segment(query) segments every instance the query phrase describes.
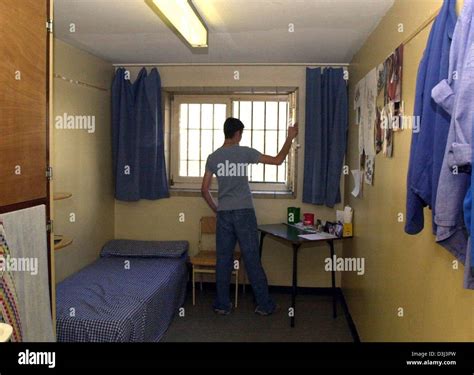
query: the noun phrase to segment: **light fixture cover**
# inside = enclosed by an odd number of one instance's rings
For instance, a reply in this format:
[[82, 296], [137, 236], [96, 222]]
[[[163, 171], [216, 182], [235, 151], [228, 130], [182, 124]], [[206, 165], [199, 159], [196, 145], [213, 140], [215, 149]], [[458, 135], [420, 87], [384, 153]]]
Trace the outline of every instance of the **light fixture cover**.
[[187, 0], [146, 0], [149, 6], [160, 15], [164, 20], [170, 26], [193, 48], [206, 47], [208, 46], [208, 31], [202, 20], [191, 2]]

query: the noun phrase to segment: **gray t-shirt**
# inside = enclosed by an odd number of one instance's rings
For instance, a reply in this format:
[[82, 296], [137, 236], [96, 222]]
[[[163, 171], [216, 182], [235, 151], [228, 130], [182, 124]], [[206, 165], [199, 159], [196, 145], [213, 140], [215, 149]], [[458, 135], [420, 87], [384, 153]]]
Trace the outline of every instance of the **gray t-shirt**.
[[262, 153], [252, 148], [235, 145], [226, 147], [221, 147], [207, 157], [206, 169], [216, 175], [218, 182], [218, 211], [254, 208], [248, 180], [248, 164], [257, 163]]

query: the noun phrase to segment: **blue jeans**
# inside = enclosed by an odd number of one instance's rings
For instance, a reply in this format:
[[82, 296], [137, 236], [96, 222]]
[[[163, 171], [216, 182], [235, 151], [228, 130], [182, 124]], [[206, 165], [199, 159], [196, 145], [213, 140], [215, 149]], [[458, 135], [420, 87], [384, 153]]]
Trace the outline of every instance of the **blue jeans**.
[[216, 249], [217, 253], [216, 278], [217, 297], [213, 308], [229, 311], [231, 306], [229, 291], [231, 279], [231, 275], [234, 267], [234, 258], [233, 256], [237, 241], [238, 241], [245, 264], [246, 271], [253, 290], [256, 301], [260, 311], [271, 313], [275, 310], [275, 304], [269, 295], [267, 279], [260, 260], [259, 251], [259, 239], [256, 216], [254, 209], [238, 209], [240, 210], [217, 211]]

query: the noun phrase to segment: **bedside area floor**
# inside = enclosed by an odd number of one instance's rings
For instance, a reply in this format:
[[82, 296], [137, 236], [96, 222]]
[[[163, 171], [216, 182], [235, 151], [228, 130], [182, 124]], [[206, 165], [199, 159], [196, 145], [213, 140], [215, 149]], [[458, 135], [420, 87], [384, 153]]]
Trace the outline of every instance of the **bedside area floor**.
[[297, 302], [296, 327], [291, 328], [289, 322], [288, 311], [291, 301], [291, 295], [284, 293], [270, 293], [280, 308], [278, 312], [270, 316], [260, 316], [254, 313], [253, 294], [248, 291], [245, 295], [240, 292], [238, 308], [229, 315], [223, 316], [215, 314], [212, 309], [212, 305], [215, 295], [215, 291], [208, 287], [202, 291], [196, 290], [196, 305], [192, 307], [192, 300], [191, 293], [188, 294], [184, 307], [185, 317], [176, 315], [171, 325], [161, 341], [166, 342], [350, 342], [354, 341], [341, 304], [338, 304], [338, 316], [334, 320], [332, 316], [332, 297], [328, 295], [298, 295]]

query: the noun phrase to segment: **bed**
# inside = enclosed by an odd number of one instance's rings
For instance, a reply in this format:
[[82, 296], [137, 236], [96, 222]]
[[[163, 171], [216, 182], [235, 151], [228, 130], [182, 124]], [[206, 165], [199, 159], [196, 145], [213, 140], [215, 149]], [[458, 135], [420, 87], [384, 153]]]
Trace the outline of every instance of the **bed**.
[[187, 277], [187, 259], [188, 243], [184, 241], [146, 241], [114, 240], [107, 243], [102, 250], [98, 260], [58, 284], [57, 289], [57, 342], [152, 342], [159, 341], [169, 326], [174, 316], [185, 300]]

